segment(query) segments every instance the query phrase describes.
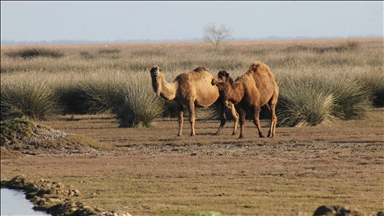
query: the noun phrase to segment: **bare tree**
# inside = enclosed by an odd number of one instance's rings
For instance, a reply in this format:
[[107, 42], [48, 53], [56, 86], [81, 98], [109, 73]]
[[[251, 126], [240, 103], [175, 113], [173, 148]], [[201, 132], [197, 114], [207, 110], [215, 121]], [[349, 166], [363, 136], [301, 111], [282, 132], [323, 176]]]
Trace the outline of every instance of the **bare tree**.
[[220, 43], [225, 41], [229, 41], [233, 40], [232, 35], [233, 30], [225, 25], [226, 24], [221, 24], [221, 27], [217, 29], [214, 23], [211, 24], [208, 24], [204, 27], [203, 32], [203, 40], [206, 42], [212, 43], [216, 48], [218, 47]]

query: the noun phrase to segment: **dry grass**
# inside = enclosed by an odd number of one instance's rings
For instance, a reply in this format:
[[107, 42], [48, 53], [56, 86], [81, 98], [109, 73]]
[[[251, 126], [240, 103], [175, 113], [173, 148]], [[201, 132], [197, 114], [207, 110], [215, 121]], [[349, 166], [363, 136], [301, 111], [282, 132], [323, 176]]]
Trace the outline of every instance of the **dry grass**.
[[[157, 120], [155, 128], [119, 128], [117, 120], [108, 115], [74, 116], [67, 116], [58, 121], [38, 122], [63, 131], [95, 139], [104, 144], [109, 151], [95, 155], [60, 155], [24, 157], [17, 159], [2, 160], [1, 180], [10, 179], [19, 174], [35, 179], [47, 179], [61, 182], [79, 190], [82, 196], [73, 200], [104, 209], [128, 211], [133, 215], [194, 215], [200, 212], [214, 211], [226, 215], [310, 215], [319, 205], [346, 205], [372, 215], [382, 209], [384, 150], [383, 143], [384, 109], [372, 109], [367, 119], [338, 122], [332, 126], [321, 126], [305, 128], [290, 128], [278, 127], [275, 139], [260, 139], [252, 130], [256, 131], [249, 121], [247, 129], [249, 136], [242, 140], [237, 140], [235, 136], [231, 136], [231, 123], [227, 124], [221, 136], [213, 136], [219, 121], [198, 120], [196, 124], [197, 137], [177, 137], [177, 119]], [[262, 121], [263, 130], [267, 130], [268, 121]]]
[[[325, 122], [315, 127], [278, 127], [274, 139], [260, 139], [251, 120], [246, 125], [247, 137], [241, 140], [231, 135], [232, 123], [228, 121], [220, 136], [212, 136], [220, 121], [204, 118], [205, 109], [197, 117], [195, 137], [177, 137], [177, 120], [172, 118], [157, 119], [152, 128], [119, 128], [119, 121], [112, 115], [66, 115], [58, 120], [36, 122], [65, 132], [81, 135], [101, 142], [107, 151], [95, 153], [89, 152], [74, 154], [54, 154], [20, 157], [2, 149], [1, 180], [8, 180], [20, 174], [29, 178], [59, 181], [78, 189], [83, 196], [72, 199], [103, 209], [128, 211], [133, 215], [193, 215], [203, 212], [214, 211], [226, 215], [311, 215], [319, 205], [347, 205], [372, 215], [383, 209], [384, 151], [384, 108], [370, 109], [366, 118], [357, 120]], [[171, 81], [179, 73], [189, 71], [198, 66], [205, 66], [214, 74], [223, 68], [235, 77], [245, 72], [251, 62], [258, 60], [268, 64], [280, 85], [287, 79], [315, 74], [326, 77], [355, 77], [373, 73], [378, 74], [383, 70], [383, 39], [356, 39], [359, 45], [356, 51], [328, 51], [319, 54], [308, 49], [288, 53], [289, 47], [336, 47], [350, 40], [331, 40], [232, 42], [215, 50], [207, 43], [182, 43], [124, 44], [108, 45], [108, 49], [101, 45], [54, 46], [65, 56], [55, 59], [38, 57], [30, 59], [9, 58], [4, 54], [24, 47], [1, 47], [1, 83], [19, 80], [44, 80], [48, 84], [65, 90], [69, 86], [92, 80], [110, 79], [117, 83], [144, 76], [150, 84], [148, 71], [154, 64], [162, 67], [167, 80]], [[270, 120], [262, 120], [262, 129], [266, 131]], [[184, 129], [189, 130], [189, 124], [184, 124]]]

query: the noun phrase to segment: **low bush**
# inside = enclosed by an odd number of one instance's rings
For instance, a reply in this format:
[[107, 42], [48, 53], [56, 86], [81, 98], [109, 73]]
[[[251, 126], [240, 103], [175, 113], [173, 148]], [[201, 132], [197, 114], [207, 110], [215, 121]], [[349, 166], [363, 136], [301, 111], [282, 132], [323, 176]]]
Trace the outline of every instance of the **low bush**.
[[340, 76], [338, 77], [331, 77], [324, 82], [324, 87], [330, 90], [334, 96], [334, 107], [332, 111], [332, 115], [339, 119], [343, 120], [360, 119], [366, 116], [367, 111], [370, 106], [370, 102], [371, 100], [369, 91], [363, 86], [351, 79], [344, 77]]
[[150, 84], [149, 86], [150, 80], [144, 79], [144, 77], [139, 77], [134, 80], [127, 81], [127, 89], [123, 93], [124, 97], [122, 103], [116, 107], [116, 116], [119, 121], [120, 127], [150, 127], [152, 122], [157, 118], [161, 117], [164, 111], [164, 104], [161, 98], [156, 95], [153, 91]]
[[278, 125], [283, 126], [315, 126], [332, 119], [331, 115], [334, 104], [334, 97], [330, 92], [326, 93], [320, 86], [316, 88], [312, 83], [318, 80], [314, 80], [310, 83], [308, 79], [295, 80], [281, 88], [277, 110], [278, 120], [279, 118]]
[[25, 59], [28, 58], [38, 57], [42, 57], [59, 58], [64, 56], [64, 54], [62, 51], [55, 49], [51, 48], [37, 47], [28, 47], [30, 48], [26, 48], [19, 50], [12, 51], [5, 53], [8, 56], [13, 58], [20, 57]]
[[384, 77], [383, 70], [382, 68], [378, 68], [377, 70], [366, 71], [366, 72], [360, 74], [355, 78], [357, 83], [358, 83], [363, 86], [370, 94], [371, 99], [372, 97], [372, 105], [378, 107], [384, 107]]
[[120, 89], [121, 85], [115, 80], [108, 78], [103, 77], [99, 77], [95, 79], [91, 79], [80, 82], [80, 87], [85, 94], [85, 99], [83, 102], [85, 107], [87, 107], [87, 113], [92, 114], [97, 114], [108, 113], [113, 112], [113, 108], [121, 101]]
[[279, 121], [279, 125], [286, 126], [293, 126], [304, 125], [315, 126], [334, 119], [348, 120], [353, 119], [359, 119], [365, 117], [370, 104], [370, 94], [364, 87], [353, 80], [346, 77], [340, 76], [336, 77], [332, 76], [308, 75], [302, 75], [301, 77], [291, 78], [283, 77], [279, 82], [280, 92], [278, 105], [277, 109]]
[[57, 106], [58, 98], [56, 94], [54, 94], [47, 82], [36, 80], [22, 80], [18, 81], [3, 82], [1, 86], [1, 120], [6, 119], [18, 117], [25, 117], [34, 120], [48, 120], [56, 117], [62, 110]]

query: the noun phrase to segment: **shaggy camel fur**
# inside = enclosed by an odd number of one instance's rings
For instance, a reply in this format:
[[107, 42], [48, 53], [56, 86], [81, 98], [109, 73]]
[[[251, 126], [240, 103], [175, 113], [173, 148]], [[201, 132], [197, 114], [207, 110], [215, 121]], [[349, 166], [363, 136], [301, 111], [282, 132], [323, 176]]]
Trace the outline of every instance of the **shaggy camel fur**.
[[254, 122], [258, 130], [260, 137], [264, 137], [260, 127], [259, 114], [262, 106], [266, 105], [271, 112], [271, 125], [268, 133], [268, 137], [272, 137], [275, 135], [275, 131], [277, 120], [275, 110], [278, 99], [279, 89], [273, 75], [268, 66], [258, 61], [254, 61], [246, 73], [239, 77], [236, 82], [230, 77], [228, 72], [224, 71], [219, 71], [217, 76], [212, 79], [211, 84], [218, 86], [220, 95], [223, 101], [228, 101], [233, 103], [240, 117], [240, 134], [239, 139], [244, 137], [245, 118], [246, 114], [245, 108], [248, 106], [252, 107]]
[[190, 117], [191, 131], [190, 135], [195, 136], [195, 107], [207, 107], [215, 104], [217, 109], [218, 109], [221, 121], [219, 128], [215, 134], [219, 134], [226, 122], [225, 107], [227, 106], [231, 111], [235, 119], [235, 122], [233, 131], [233, 135], [236, 133], [239, 117], [235, 109], [233, 104], [224, 104], [220, 98], [218, 88], [209, 84], [214, 76], [203, 67], [199, 67], [190, 72], [182, 73], [178, 75], [172, 83], [167, 83], [164, 76], [161, 72], [161, 68], [155, 65], [150, 71], [153, 89], [155, 93], [167, 100], [173, 100], [179, 104], [179, 129], [178, 136], [182, 136], [182, 129], [184, 120], [183, 115], [183, 104], [187, 107]]

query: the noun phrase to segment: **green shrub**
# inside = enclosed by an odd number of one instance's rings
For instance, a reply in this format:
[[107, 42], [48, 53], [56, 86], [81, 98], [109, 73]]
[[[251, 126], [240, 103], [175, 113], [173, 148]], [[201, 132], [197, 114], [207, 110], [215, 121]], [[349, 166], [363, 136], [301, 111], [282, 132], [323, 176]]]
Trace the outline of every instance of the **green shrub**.
[[164, 109], [162, 99], [154, 93], [150, 84], [150, 80], [144, 79], [143, 77], [139, 77], [134, 80], [127, 81], [127, 89], [123, 92], [125, 96], [124, 96], [122, 104], [119, 105], [116, 110], [116, 117], [119, 119], [120, 127], [150, 127], [152, 122], [157, 118], [162, 116]]
[[353, 80], [342, 76], [304, 75], [303, 76], [294, 78], [288, 76], [284, 77], [280, 77], [279, 83], [280, 89], [280, 93], [278, 105], [279, 120], [279, 124], [285, 126], [307, 125], [314, 126], [322, 123], [322, 122], [331, 120], [335, 118], [343, 120], [358, 119], [365, 117], [369, 107], [370, 100], [369, 93], [364, 87]]
[[13, 58], [17, 57], [21, 57], [25, 59], [28, 58], [38, 57], [42, 57], [59, 58], [64, 56], [64, 53], [61, 51], [56, 49], [40, 47], [29, 47], [31, 48], [27, 48], [20, 50], [12, 51], [5, 53], [8, 56]]
[[1, 88], [1, 119], [6, 119], [18, 117], [26, 117], [35, 120], [46, 120], [54, 118], [58, 114], [60, 113], [61, 109], [57, 106], [58, 98], [53, 92], [49, 85], [45, 82], [40, 80], [20, 80], [22, 81], [17, 81], [5, 83], [2, 83]]
[[330, 90], [333, 94], [335, 99], [334, 102], [334, 107], [332, 113], [332, 115], [339, 119], [343, 120], [360, 119], [366, 116], [371, 100], [369, 91], [368, 91], [361, 85], [351, 79], [344, 77], [330, 77], [325, 84]]
[[98, 77], [100, 78], [94, 79], [86, 80], [80, 83], [80, 87], [85, 93], [85, 97], [84, 106], [88, 108], [87, 113], [94, 114], [108, 113], [113, 111], [113, 108], [118, 104], [121, 99], [120, 91], [119, 87], [121, 87], [117, 81], [112, 79], [103, 77]]
[[64, 82], [59, 83], [54, 86], [54, 91], [57, 96], [58, 94], [58, 104], [62, 107], [63, 111], [63, 114], [85, 114], [91, 110], [92, 110], [90, 107], [90, 103], [86, 103], [87, 99], [87, 95], [85, 91], [80, 85], [78, 82], [66, 82], [62, 81]]
[[372, 104], [377, 107], [384, 107], [384, 75], [383, 70], [384, 69], [380, 68], [378, 70], [368, 71], [359, 75], [356, 79], [357, 82], [361, 85], [370, 93], [370, 97], [372, 98]]
[[324, 122], [332, 120], [332, 116], [331, 115], [334, 104], [333, 103], [334, 99], [332, 93], [327, 93], [319, 86], [314, 86], [313, 83], [321, 80], [313, 80], [311, 81], [309, 77], [305, 79], [294, 80], [290, 83], [285, 85], [280, 91], [277, 113], [279, 119], [278, 124], [281, 126], [315, 126]]

